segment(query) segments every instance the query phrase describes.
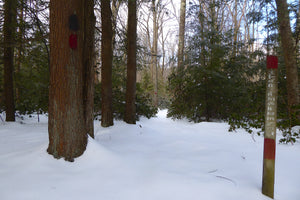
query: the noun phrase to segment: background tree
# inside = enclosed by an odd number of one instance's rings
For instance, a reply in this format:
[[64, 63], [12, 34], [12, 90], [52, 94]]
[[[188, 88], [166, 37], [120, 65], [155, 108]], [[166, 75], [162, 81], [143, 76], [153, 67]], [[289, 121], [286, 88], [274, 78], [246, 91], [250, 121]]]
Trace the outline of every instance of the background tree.
[[101, 13], [102, 29], [101, 52], [102, 67], [101, 68], [101, 90], [102, 104], [101, 125], [104, 127], [108, 127], [113, 125], [113, 121], [112, 100], [112, 64], [113, 58], [112, 39], [113, 35], [112, 28], [112, 16], [111, 12], [110, 1], [101, 1]]
[[[151, 86], [152, 90], [149, 90], [149, 95], [151, 96], [154, 106], [158, 107], [165, 106], [167, 101], [165, 89], [166, 87], [166, 78], [169, 70], [167, 69], [169, 64], [174, 57], [168, 56], [168, 52], [167, 48], [173, 45], [173, 42], [166, 41], [166, 38], [170, 39], [172, 34], [176, 35], [175, 31], [165, 28], [168, 23], [169, 28], [170, 27], [169, 23], [174, 16], [173, 12], [170, 9], [171, 5], [171, 1], [151, 0], [153, 1], [146, 1], [140, 4], [139, 11], [138, 38], [141, 38], [141, 45], [144, 47], [142, 60], [143, 64], [143, 70], [139, 73], [138, 71], [138, 82], [140, 81], [140, 77], [150, 77], [150, 84], [142, 84], [145, 85]], [[166, 35], [163, 33], [167, 33]]]
[[[126, 75], [127, 61], [127, 43], [127, 26], [128, 28], [127, 11], [128, 7], [124, 0], [114, 0], [111, 4], [112, 8], [113, 30], [113, 50], [112, 73], [112, 105], [113, 119], [124, 120], [125, 116], [126, 100], [126, 81], [127, 73]], [[136, 120], [138, 120], [140, 116], [144, 116], [148, 118], [154, 116], [157, 111], [152, 105], [151, 98], [149, 95], [150, 92], [146, 91], [138, 81], [136, 87]], [[144, 41], [137, 38], [137, 74], [140, 74], [145, 67], [144, 62], [145, 58], [143, 53], [145, 48], [141, 42]], [[102, 83], [100, 82], [96, 84], [95, 97], [95, 112], [96, 116], [100, 118], [101, 112], [102, 98], [101, 91]], [[101, 24], [97, 23], [96, 27], [100, 30], [101, 28]], [[140, 5], [144, 3], [137, 4], [137, 10], [140, 9]], [[95, 11], [96, 15], [100, 16], [97, 9]], [[96, 8], [100, 7], [100, 5], [96, 5]], [[150, 93], [153, 94], [153, 88]]]
[[181, 0], [180, 9], [180, 14], [179, 31], [179, 36], [178, 53], [178, 69], [183, 68], [184, 52], [184, 45], [185, 25], [185, 21], [186, 15], [185, 17], [186, 11], [186, 0]]
[[49, 70], [49, 11], [48, 13], [49, 6], [49, 2], [40, 0], [32, 2], [29, 2], [24, 0], [19, 7], [18, 12], [18, 24], [17, 31], [18, 29], [17, 46], [19, 47], [16, 53], [15, 83], [16, 103], [16, 108], [20, 114], [38, 112], [36, 113], [47, 112], [48, 110], [48, 102]]
[[[295, 115], [296, 117], [296, 112], [298, 112], [297, 116], [298, 120], [296, 121], [300, 122], [300, 109], [295, 106], [299, 106], [299, 90], [298, 71], [295, 52], [296, 52], [296, 48], [291, 29], [290, 22], [289, 12], [287, 2], [286, 0], [276, 0], [277, 9], [277, 13], [279, 24], [280, 41], [283, 53], [284, 61], [286, 69], [287, 87], [288, 103], [288, 107], [290, 116]], [[291, 124], [295, 125], [298, 123], [294, 120]]]
[[15, 111], [14, 90], [14, 84], [13, 80], [14, 72], [14, 50], [15, 46], [16, 28], [17, 24], [16, 20], [17, 12], [17, 3], [19, 3], [15, 0], [5, 0], [4, 5], [4, 25], [3, 30], [4, 34], [4, 54], [3, 58], [4, 62], [4, 93], [6, 116], [6, 121], [15, 121]]
[[84, 114], [86, 125], [86, 132], [92, 137], [94, 137], [94, 96], [95, 68], [94, 70], [95, 62], [95, 27], [96, 19], [94, 13], [94, 1], [86, 0], [84, 6], [84, 46], [83, 55], [84, 83], [83, 96]]
[[154, 85], [154, 93], [153, 98], [154, 102], [153, 102], [156, 107], [158, 106], [158, 71], [157, 67], [158, 51], [158, 23], [157, 19], [158, 11], [158, 7], [161, 3], [161, 0], [158, 0], [157, 5], [155, 0], [152, 0], [152, 4], [153, 22], [153, 31], [152, 42], [151, 57], [151, 61], [152, 77]]
[[[250, 48], [245, 48], [246, 44], [240, 43], [235, 43], [235, 30], [223, 28], [225, 23], [232, 25], [230, 20], [225, 21], [223, 18], [225, 16], [223, 8], [226, 7], [226, 2], [212, 0], [210, 1], [201, 1], [197, 4], [190, 5], [188, 24], [188, 33], [185, 65], [187, 66], [180, 73], [175, 69], [169, 77], [169, 89], [173, 94], [168, 112], [168, 116], [175, 118], [180, 118], [185, 117], [193, 121], [197, 122], [205, 120], [208, 121], [212, 119], [235, 120], [239, 120], [239, 116], [253, 120], [254, 113], [262, 111], [260, 107], [256, 107], [260, 101], [254, 103], [248, 102], [252, 95], [261, 100], [264, 98], [263, 92], [255, 91], [256, 85], [263, 86], [263, 72], [255, 71], [256, 67], [261, 66], [259, 62], [255, 62], [255, 60], [259, 61], [261, 52], [256, 52], [252, 53], [246, 50]], [[239, 47], [235, 59], [231, 59], [234, 46]]]
[[128, 45], [127, 46], [127, 74], [126, 95], [126, 103], [125, 116], [124, 121], [130, 124], [135, 124], [136, 122], [136, 107], [135, 103], [136, 95], [136, 45], [137, 20], [136, 15], [136, 1], [134, 0], [129, 0], [128, 3], [128, 20], [127, 41]]

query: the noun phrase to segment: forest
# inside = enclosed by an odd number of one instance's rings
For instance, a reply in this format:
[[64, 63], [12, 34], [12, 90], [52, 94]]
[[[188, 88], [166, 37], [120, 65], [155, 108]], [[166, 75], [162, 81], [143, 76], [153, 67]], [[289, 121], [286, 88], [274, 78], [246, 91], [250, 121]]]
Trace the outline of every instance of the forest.
[[[228, 0], [224, 1], [214, 0], [205, 1], [201, 0], [149, 0], [129, 1], [117, 0], [106, 1], [54, 0], [48, 1], [34, 0], [4, 0], [0, 5], [0, 110], [7, 121], [14, 121], [16, 116], [35, 113], [49, 115], [49, 143], [48, 152], [58, 158], [62, 157], [71, 161], [84, 151], [87, 141], [87, 134], [93, 137], [93, 120], [98, 119], [103, 127], [114, 126], [114, 120], [123, 120], [130, 124], [135, 124], [140, 117], [152, 118], [160, 109], [168, 109], [168, 117], [175, 119], [187, 119], [192, 122], [227, 121], [230, 125], [229, 132], [242, 127], [251, 134], [254, 128], [262, 130], [257, 133], [262, 133], [264, 129], [266, 86], [266, 55], [278, 55], [278, 97], [277, 126], [285, 135], [281, 142], [292, 143], [299, 139], [299, 132], [293, 131], [293, 127], [300, 124], [299, 81], [300, 2], [283, 0]], [[79, 139], [68, 144], [67, 140], [74, 137]]]
[[300, 108], [299, 78], [300, 58], [300, 0], [126, 0], [2, 0], [0, 6], [0, 198], [5, 200], [60, 199], [81, 199], [166, 200], [198, 199], [219, 200], [265, 200], [270, 198], [280, 200], [299, 200], [299, 192]]

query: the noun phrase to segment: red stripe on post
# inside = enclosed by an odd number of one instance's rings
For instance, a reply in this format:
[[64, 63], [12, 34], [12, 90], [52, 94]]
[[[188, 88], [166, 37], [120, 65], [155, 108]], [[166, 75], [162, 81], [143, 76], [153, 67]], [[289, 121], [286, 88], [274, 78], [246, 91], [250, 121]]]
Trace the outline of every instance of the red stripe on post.
[[267, 68], [270, 69], [277, 69], [278, 67], [278, 57], [276, 56], [268, 55], [267, 58]]
[[274, 139], [266, 138], [264, 140], [264, 159], [275, 160], [275, 145], [276, 147], [275, 141]]

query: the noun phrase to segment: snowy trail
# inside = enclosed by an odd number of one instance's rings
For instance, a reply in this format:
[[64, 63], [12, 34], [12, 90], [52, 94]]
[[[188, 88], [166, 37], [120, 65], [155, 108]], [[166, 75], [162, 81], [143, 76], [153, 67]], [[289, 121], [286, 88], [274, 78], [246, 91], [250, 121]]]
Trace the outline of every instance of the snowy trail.
[[[160, 111], [158, 117], [150, 119], [142, 119], [135, 125], [129, 125], [119, 121], [115, 121], [115, 126], [107, 128], [100, 127], [100, 122], [95, 122], [95, 140], [90, 139], [86, 152], [72, 164], [61, 160], [56, 160], [45, 152], [48, 144], [47, 123], [47, 117], [43, 118], [40, 124], [33, 118], [25, 118], [22, 123], [0, 123], [0, 200], [48, 200], [57, 199], [88, 200], [92, 199], [115, 200], [186, 200], [197, 200], [201, 199], [212, 200], [268, 200], [260, 193], [262, 170], [263, 138], [255, 135], [255, 142], [249, 134], [241, 130], [235, 133], [227, 132], [229, 126], [225, 123], [202, 123], [196, 124], [183, 121], [175, 121], [166, 118], [166, 111]], [[298, 143], [293, 146], [277, 145], [275, 189], [275, 200], [300, 200], [300, 167], [300, 144]]]

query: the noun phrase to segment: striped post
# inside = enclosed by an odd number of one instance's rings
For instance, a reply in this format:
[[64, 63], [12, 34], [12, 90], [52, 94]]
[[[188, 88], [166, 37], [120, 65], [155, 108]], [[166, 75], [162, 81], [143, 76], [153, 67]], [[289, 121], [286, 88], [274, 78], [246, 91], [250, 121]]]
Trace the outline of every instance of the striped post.
[[269, 197], [274, 198], [274, 188], [275, 166], [275, 160], [276, 138], [276, 132], [277, 110], [277, 100], [278, 86], [277, 82], [278, 78], [278, 58], [275, 56], [267, 56], [267, 63], [266, 96], [265, 122], [264, 146], [264, 154], [263, 169], [262, 192], [265, 195]]

